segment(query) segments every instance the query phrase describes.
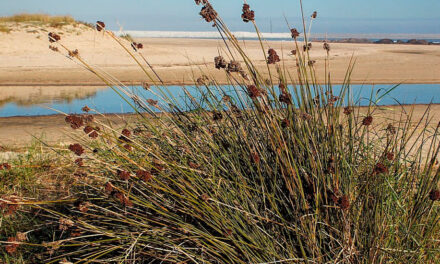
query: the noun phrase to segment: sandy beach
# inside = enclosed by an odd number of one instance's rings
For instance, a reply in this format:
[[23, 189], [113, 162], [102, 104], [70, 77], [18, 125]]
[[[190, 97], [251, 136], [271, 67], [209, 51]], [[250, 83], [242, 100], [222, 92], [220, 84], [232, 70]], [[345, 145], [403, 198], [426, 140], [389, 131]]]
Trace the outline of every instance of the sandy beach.
[[[61, 35], [61, 43], [72, 50], [78, 49], [80, 56], [88, 63], [114, 76], [126, 84], [140, 83], [149, 80], [127, 53], [109, 36], [84, 26], [74, 27], [67, 26], [62, 29], [22, 27], [17, 26], [16, 30], [9, 33], [0, 33], [0, 86], [27, 85], [103, 85], [102, 81], [76, 63], [66, 57], [66, 52], [61, 49], [59, 53], [49, 49], [47, 32], [53, 31]], [[333, 83], [342, 83], [351, 57], [357, 62], [351, 79], [351, 83], [440, 83], [440, 45], [396, 45], [331, 43], [330, 64]], [[190, 84], [203, 73], [214, 76], [218, 82], [226, 82], [226, 75], [213, 67], [213, 58], [219, 54], [224, 54], [225, 45], [221, 40], [195, 39], [144, 38], [135, 40], [143, 44], [145, 49], [140, 50], [167, 84]], [[293, 41], [265, 41], [266, 48], [275, 48], [289, 69], [295, 70], [295, 62], [290, 53], [294, 46]], [[322, 43], [312, 43], [311, 59], [316, 61], [316, 68], [318, 72], [318, 81], [323, 81], [324, 61], [326, 54], [322, 47]], [[247, 41], [243, 44], [251, 59], [265, 71], [264, 57], [258, 41]], [[130, 43], [124, 40], [125, 45], [130, 49]]]
[[[62, 29], [40, 28], [22, 25], [15, 25], [15, 30], [8, 34], [0, 32], [0, 103], [6, 103], [12, 101], [30, 105], [49, 98], [59, 98], [67, 95], [66, 89], [75, 90], [76, 97], [96, 92], [97, 88], [86, 88], [81, 86], [103, 85], [102, 81], [66, 56], [66, 52], [59, 47], [60, 52], [50, 51], [47, 36], [48, 31], [54, 31], [62, 37], [61, 43], [71, 49], [78, 49], [81, 58], [92, 65], [114, 76], [126, 84], [138, 84], [149, 80], [126, 52], [113, 40], [108, 36], [84, 26], [75, 27], [67, 26]], [[440, 83], [440, 46], [420, 45], [392, 45], [331, 43], [330, 64], [333, 83], [341, 83], [344, 79], [346, 70], [351, 58], [357, 62], [351, 79], [352, 83]], [[226, 82], [226, 73], [214, 68], [213, 58], [219, 54], [224, 54], [225, 45], [221, 40], [193, 39], [144, 38], [135, 40], [144, 44], [143, 54], [167, 84], [193, 84], [194, 80], [204, 74], [212, 76], [219, 82]], [[42, 117], [22, 117], [0, 118], [0, 145], [20, 146], [29, 143], [34, 136], [38, 137], [42, 136], [50, 143], [60, 143], [68, 140], [62, 116], [44, 116]], [[266, 48], [275, 48], [287, 67], [295, 71], [295, 62], [290, 53], [295, 43], [286, 41], [265, 41]], [[251, 58], [265, 72], [264, 57], [258, 41], [246, 41], [243, 45]], [[322, 81], [326, 54], [322, 47], [322, 43], [313, 43], [311, 59], [316, 60], [316, 68], [318, 72], [318, 80]], [[424, 112], [426, 106], [416, 106], [416, 116]], [[440, 112], [440, 106], [433, 106], [433, 112]], [[124, 44], [130, 49], [130, 43], [124, 39]], [[30, 90], [23, 86], [37, 86]]]

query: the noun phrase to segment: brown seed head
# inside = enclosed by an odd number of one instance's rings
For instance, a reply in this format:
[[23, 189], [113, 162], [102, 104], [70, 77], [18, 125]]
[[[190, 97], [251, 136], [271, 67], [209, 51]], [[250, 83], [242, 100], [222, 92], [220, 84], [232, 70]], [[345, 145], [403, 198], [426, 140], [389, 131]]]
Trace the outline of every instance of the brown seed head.
[[138, 170], [136, 173], [136, 176], [143, 181], [146, 182], [150, 181], [153, 177], [151, 173], [147, 171], [142, 170]]
[[354, 110], [350, 107], [345, 107], [344, 110], [344, 114], [346, 115], [350, 115], [353, 111]]
[[286, 91], [282, 92], [279, 96], [279, 101], [288, 105], [291, 105], [292, 103], [292, 98], [291, 94]]
[[218, 15], [217, 13], [211, 5], [211, 4], [207, 2], [202, 8], [199, 14], [200, 14], [205, 21], [209, 23], [210, 22], [215, 21]]
[[209, 0], [195, 0], [195, 3], [198, 5], [203, 4], [203, 5], [209, 2], [207, 1]]
[[251, 159], [255, 164], [259, 164], [260, 162], [260, 157], [258, 153], [254, 151], [254, 152], [251, 153]]
[[268, 64], [274, 64], [278, 62], [280, 62], [280, 58], [279, 57], [274, 49], [269, 49], [268, 52], [268, 56], [269, 54], [267, 61]]
[[131, 134], [130, 130], [126, 129], [123, 129], [122, 131], [122, 135], [127, 136], [125, 137], [130, 137], [131, 135]]
[[368, 116], [364, 118], [362, 122], [363, 125], [365, 126], [369, 126], [371, 125], [373, 121], [373, 117], [372, 116]]
[[293, 39], [297, 39], [297, 38], [300, 34], [296, 28], [292, 28], [294, 29], [291, 29], [291, 35]]
[[390, 152], [389, 151], [386, 155], [387, 159], [390, 161], [394, 160], [394, 153]]
[[252, 99], [256, 99], [257, 97], [261, 97], [262, 95], [262, 91], [254, 85], [248, 85], [247, 87], [247, 91], [249, 95]]
[[214, 58], [215, 66], [218, 69], [225, 68], [227, 67], [227, 63], [225, 59], [221, 56], [218, 56]]
[[90, 209], [88, 208], [92, 205], [88, 202], [83, 201], [79, 200], [76, 200], [78, 201], [75, 201], [74, 205], [80, 212], [85, 213]]
[[78, 49], [76, 49], [72, 51], [69, 50], [68, 52], [68, 56], [73, 58], [74, 57], [78, 57], [79, 53]]
[[339, 207], [343, 210], [345, 210], [349, 209], [350, 205], [349, 199], [347, 195], [344, 195], [338, 199], [338, 203]]
[[60, 40], [61, 40], [61, 38], [58, 34], [51, 32], [48, 34], [49, 42], [54, 43], [52, 42], [56, 42]]
[[374, 174], [384, 174], [388, 173], [388, 169], [385, 165], [381, 163], [377, 163], [373, 171]]
[[87, 105], [83, 107], [82, 110], [84, 112], [89, 113], [87, 112], [91, 111], [91, 110]]
[[388, 124], [387, 129], [386, 129], [388, 133], [393, 135], [396, 134], [396, 129], [392, 124]]
[[221, 112], [219, 112], [215, 111], [213, 114], [213, 120], [215, 121], [219, 121], [223, 119], [223, 116]]
[[227, 72], [242, 72], [243, 70], [239, 62], [235, 61], [231, 61], [228, 65], [227, 68]]
[[281, 123], [281, 126], [284, 128], [286, 128], [290, 126], [290, 120], [286, 118], [287, 119], [283, 119]]
[[312, 43], [308, 43], [308, 44], [303, 46], [303, 48], [304, 52], [308, 50], [311, 50], [312, 46]]
[[130, 179], [131, 176], [129, 172], [128, 171], [118, 170], [117, 175], [118, 173], [118, 176], [120, 179], [125, 181]]
[[325, 51], [330, 52], [330, 48], [331, 50], [329, 43], [325, 42], [324, 42], [323, 46], [324, 50], [327, 50]]
[[69, 147], [69, 150], [76, 154], [77, 156], [81, 156], [85, 151], [80, 144], [76, 143], [75, 144], [71, 144]]
[[100, 31], [105, 30], [105, 23], [101, 21], [97, 21], [96, 23], [96, 27], [97, 31]]
[[439, 201], [440, 199], [440, 190], [436, 189], [434, 189], [430, 192], [429, 196], [430, 200], [435, 201]]
[[314, 11], [312, 15], [311, 14], [312, 19], [316, 19], [317, 17], [317, 11]]
[[11, 255], [12, 254], [14, 254], [17, 250], [19, 246], [18, 242], [17, 244], [17, 239], [14, 237], [9, 237], [7, 241], [10, 243], [5, 246], [5, 248], [6, 252]]
[[107, 182], [105, 185], [105, 192], [109, 193], [113, 192], [115, 188], [113, 184], [111, 182]]
[[11, 169], [11, 165], [7, 163], [2, 163], [4, 164], [0, 164], [0, 170], [10, 170]]
[[253, 10], [250, 10], [250, 6], [248, 4], [244, 4], [242, 10], [243, 13], [242, 16], [241, 16], [244, 22], [254, 21], [255, 17], [255, 14]]
[[84, 165], [83, 160], [82, 158], [79, 158], [75, 160], [75, 164], [80, 167], [82, 167]]
[[73, 129], [77, 129], [83, 126], [84, 124], [84, 118], [82, 116], [76, 115], [67, 115], [65, 119], [66, 123], [69, 123]]

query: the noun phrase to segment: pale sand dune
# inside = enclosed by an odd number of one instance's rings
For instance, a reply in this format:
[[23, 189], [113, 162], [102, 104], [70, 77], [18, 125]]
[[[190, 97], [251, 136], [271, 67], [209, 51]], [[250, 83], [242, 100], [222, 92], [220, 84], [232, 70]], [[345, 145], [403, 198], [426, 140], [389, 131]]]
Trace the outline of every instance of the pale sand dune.
[[[102, 69], [128, 84], [144, 82], [148, 79], [125, 51], [108, 36], [85, 27], [56, 29], [47, 28], [43, 29], [30, 27], [18, 29], [8, 34], [0, 33], [0, 85], [102, 85], [101, 81], [92, 74], [64, 56], [48, 49], [47, 31], [63, 32], [61, 43], [72, 49], [78, 49], [81, 57], [89, 63]], [[330, 63], [333, 83], [339, 83], [343, 81], [347, 67], [352, 56], [357, 60], [351, 83], [440, 83], [440, 46], [357, 44], [333, 43], [331, 49]], [[221, 40], [148, 38], [135, 40], [143, 43], [145, 48], [141, 51], [155, 68], [166, 83], [171, 84], [193, 83], [192, 70], [197, 77], [201, 75], [199, 67], [209, 75], [213, 75], [219, 82], [226, 82], [225, 72], [214, 69], [212, 60], [220, 52], [224, 54], [225, 45]], [[295, 63], [290, 53], [294, 46], [293, 42], [271, 41], [265, 43], [266, 47], [275, 48], [291, 70], [295, 73]], [[263, 54], [258, 41], [247, 41], [243, 45], [255, 63], [265, 70]], [[310, 58], [317, 61], [318, 79], [322, 81], [324, 64], [325, 52], [322, 48], [322, 43], [314, 43]], [[124, 41], [129, 48], [129, 43]]]
[[87, 98], [95, 95], [100, 90], [106, 89], [106, 87], [84, 86], [5, 86], [0, 88], [0, 107], [7, 103], [12, 102], [20, 106], [30, 106], [55, 101], [70, 101], [70, 100]]

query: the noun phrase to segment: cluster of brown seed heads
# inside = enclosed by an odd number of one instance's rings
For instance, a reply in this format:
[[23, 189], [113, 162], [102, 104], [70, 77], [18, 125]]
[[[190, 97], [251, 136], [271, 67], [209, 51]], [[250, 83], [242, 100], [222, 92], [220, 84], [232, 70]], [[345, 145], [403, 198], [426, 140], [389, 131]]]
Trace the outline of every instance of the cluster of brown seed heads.
[[244, 4], [242, 10], [243, 13], [241, 17], [242, 17], [243, 21], [247, 23], [247, 22], [254, 21], [255, 19], [255, 12], [252, 10], [250, 10], [250, 6], [248, 4]]

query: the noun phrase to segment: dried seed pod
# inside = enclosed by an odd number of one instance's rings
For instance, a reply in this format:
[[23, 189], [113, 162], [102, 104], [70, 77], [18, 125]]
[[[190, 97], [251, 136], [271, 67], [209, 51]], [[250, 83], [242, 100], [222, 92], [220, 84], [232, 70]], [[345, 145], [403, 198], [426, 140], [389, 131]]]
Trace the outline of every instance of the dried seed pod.
[[215, 66], [217, 69], [226, 68], [227, 66], [226, 60], [221, 56], [218, 56], [214, 58]]
[[97, 21], [96, 23], [96, 27], [97, 31], [100, 31], [105, 30], [105, 23], [101, 21]]
[[269, 49], [268, 52], [268, 56], [269, 54], [267, 61], [268, 64], [274, 64], [278, 62], [280, 62], [280, 58], [279, 57], [274, 49]]
[[92, 110], [86, 105], [82, 108], [82, 111], [87, 113]]
[[257, 99], [255, 98], [260, 97], [262, 96], [262, 92], [261, 89], [258, 88], [254, 85], [248, 85], [247, 87], [247, 91], [249, 95], [252, 99]]
[[347, 195], [344, 195], [338, 199], [338, 203], [339, 207], [343, 210], [345, 210], [349, 209], [350, 205], [350, 203], [349, 199]]
[[430, 200], [435, 201], [439, 201], [440, 199], [440, 190], [436, 189], [435, 189], [431, 190], [431, 191], [429, 195]]
[[346, 115], [350, 115], [353, 111], [354, 110], [350, 107], [345, 107], [344, 110], [343, 114], [344, 113]]
[[219, 121], [223, 119], [223, 116], [221, 112], [219, 112], [215, 111], [214, 113], [213, 111], [213, 120], [215, 121]]
[[255, 12], [252, 10], [250, 10], [250, 6], [248, 4], [244, 4], [242, 10], [243, 14], [241, 16], [244, 22], [254, 21], [255, 17]]
[[292, 28], [294, 29], [291, 29], [291, 35], [293, 39], [297, 39], [297, 38], [300, 34], [296, 28]]
[[17, 250], [19, 246], [19, 243], [17, 243], [17, 239], [14, 237], [9, 237], [7, 241], [9, 242], [5, 247], [6, 252], [11, 255], [15, 253]]
[[373, 117], [372, 116], [368, 116], [364, 118], [362, 122], [363, 125], [365, 126], [369, 126], [371, 125], [373, 121]]
[[71, 144], [69, 147], [69, 150], [76, 154], [77, 156], [81, 156], [85, 151], [80, 144], [76, 143], [75, 144]]
[[72, 58], [74, 57], [78, 57], [79, 56], [79, 52], [78, 49], [76, 49], [72, 51], [69, 50], [68, 52], [68, 56]]
[[69, 115], [65, 117], [65, 122], [70, 124], [73, 129], [77, 129], [83, 126], [84, 124], [84, 118], [80, 116], [76, 115]]
[[387, 159], [390, 161], [394, 160], [394, 153], [390, 152], [389, 151], [386, 155]]
[[128, 171], [118, 170], [117, 175], [118, 173], [118, 177], [122, 180], [125, 181], [129, 180], [131, 176], [129, 172]]
[[80, 167], [82, 167], [84, 165], [83, 160], [82, 158], [79, 158], [75, 160], [75, 164]]
[[91, 203], [79, 200], [75, 201], [74, 205], [80, 212], [85, 213], [89, 210], [89, 208], [91, 205]]
[[195, 3], [198, 5], [203, 4], [204, 6], [207, 2], [208, 4], [208, 0], [195, 0]]
[[396, 134], [396, 129], [392, 124], [388, 124], [387, 129], [386, 129], [388, 133], [393, 135]]
[[231, 61], [228, 65], [227, 68], [227, 72], [242, 72], [243, 70], [239, 62], [235, 61]]
[[282, 128], [286, 128], [290, 126], [290, 120], [286, 118], [287, 119], [283, 119], [281, 123]]
[[328, 52], [330, 52], [330, 48], [331, 50], [330, 45], [330, 44], [326, 42], [324, 42], [323, 46], [324, 47], [322, 48]]
[[312, 46], [312, 43], [308, 43], [308, 44], [303, 46], [303, 50], [304, 52], [310, 50], [311, 50]]
[[61, 40], [61, 38], [58, 34], [51, 32], [49, 33], [48, 34], [49, 42], [53, 43], [54, 42], [59, 42], [57, 41]]
[[153, 177], [151, 173], [147, 171], [142, 170], [138, 170], [136, 173], [136, 176], [143, 181], [146, 182], [150, 181]]
[[374, 170], [373, 171], [374, 174], [384, 174], [388, 173], [388, 168], [382, 163], [377, 163], [375, 166]]
[[316, 19], [317, 17], [317, 10], [316, 12], [315, 10], [311, 16], [312, 19]]
[[288, 105], [291, 105], [292, 103], [292, 98], [291, 94], [286, 91], [282, 91], [280, 95], [279, 96], [279, 101]]
[[49, 45], [49, 49], [55, 52], [59, 52], [59, 51], [58, 47], [54, 47], [56, 46]]
[[202, 8], [199, 14], [200, 14], [205, 21], [209, 23], [210, 22], [215, 21], [217, 18], [218, 14], [211, 5], [211, 4], [207, 2]]

